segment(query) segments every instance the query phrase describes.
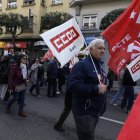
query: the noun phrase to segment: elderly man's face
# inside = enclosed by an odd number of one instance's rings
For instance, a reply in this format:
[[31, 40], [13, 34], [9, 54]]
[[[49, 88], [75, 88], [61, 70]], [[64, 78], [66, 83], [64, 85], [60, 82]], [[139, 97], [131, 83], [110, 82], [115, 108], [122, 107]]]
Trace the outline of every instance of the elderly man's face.
[[95, 57], [96, 59], [100, 60], [104, 54], [105, 52], [105, 48], [104, 44], [100, 42], [101, 43], [96, 44], [96, 46], [91, 47], [90, 50], [91, 55]]

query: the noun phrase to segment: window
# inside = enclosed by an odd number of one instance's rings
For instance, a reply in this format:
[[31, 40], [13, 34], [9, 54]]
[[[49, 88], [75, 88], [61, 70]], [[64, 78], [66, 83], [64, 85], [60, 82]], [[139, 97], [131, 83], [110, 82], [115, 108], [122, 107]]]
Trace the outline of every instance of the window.
[[52, 4], [62, 4], [62, 0], [52, 0]]
[[42, 7], [43, 6], [45, 6], [45, 0], [41, 0]]
[[2, 7], [2, 0], [0, 0], [0, 10]]
[[16, 0], [8, 0], [8, 2], [7, 7], [10, 8], [16, 8]]
[[2, 4], [0, 0], [0, 11], [2, 8]]
[[[33, 16], [30, 16], [30, 19], [29, 24], [28, 24], [24, 27], [24, 31], [22, 32], [32, 32], [33, 30], [33, 23], [34, 25], [33, 20]], [[29, 20], [27, 16], [26, 18]]]
[[97, 15], [85, 15], [87, 16], [83, 16], [83, 27], [86, 28], [96, 28], [97, 22]]
[[32, 4], [36, 1], [34, 0], [24, 0], [24, 2], [22, 3], [29, 5], [27, 4]]

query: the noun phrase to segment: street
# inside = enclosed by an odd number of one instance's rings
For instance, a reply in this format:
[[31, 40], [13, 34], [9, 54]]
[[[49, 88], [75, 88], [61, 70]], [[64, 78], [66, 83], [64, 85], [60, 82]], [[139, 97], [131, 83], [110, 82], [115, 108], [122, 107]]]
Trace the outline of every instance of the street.
[[[27, 93], [25, 101], [26, 103], [25, 109], [24, 109], [27, 114], [27, 118], [22, 118], [17, 115], [18, 109], [18, 104], [15, 103], [12, 108], [12, 110], [11, 114], [6, 114], [5, 111], [5, 106], [2, 101], [0, 104], [0, 113], [1, 111], [0, 120], [0, 140], [54, 140], [77, 140], [77, 138], [74, 121], [73, 119], [72, 112], [70, 115], [67, 119], [64, 124], [65, 132], [58, 132], [53, 129], [54, 124], [58, 118], [63, 108], [63, 104], [64, 94], [63, 92], [59, 97], [49, 98], [46, 95], [47, 91], [47, 87], [43, 87], [42, 89], [41, 87], [41, 98], [35, 97], [37, 96], [32, 96]], [[103, 117], [101, 118], [100, 119], [96, 129], [96, 140], [115, 140], [128, 114], [124, 113], [123, 111], [118, 108], [120, 107], [113, 106], [109, 103], [112, 95], [109, 95], [108, 98], [107, 110]]]

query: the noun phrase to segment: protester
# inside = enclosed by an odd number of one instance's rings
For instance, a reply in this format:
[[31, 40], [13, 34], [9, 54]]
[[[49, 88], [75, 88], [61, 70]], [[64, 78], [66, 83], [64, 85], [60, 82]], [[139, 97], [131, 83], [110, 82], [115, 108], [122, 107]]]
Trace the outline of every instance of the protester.
[[39, 97], [41, 97], [40, 92], [40, 85], [42, 74], [42, 72], [40, 72], [42, 68], [41, 69], [42, 65], [42, 64], [39, 63], [39, 59], [37, 58], [36, 58], [32, 66], [31, 67], [30, 81], [32, 85], [31, 86], [29, 90], [29, 93], [32, 95], [33, 90], [36, 89], [36, 93], [37, 97], [41, 98]]
[[39, 81], [40, 87], [43, 87], [44, 83], [44, 75], [45, 69], [44, 71], [44, 66], [43, 62], [39, 61], [41, 62], [39, 62], [40, 64], [38, 68], [38, 73], [37, 78]]
[[88, 57], [78, 62], [73, 68], [70, 75], [68, 82], [67, 88], [69, 93], [72, 93], [72, 110], [76, 126], [78, 137], [79, 140], [93, 140], [95, 137], [95, 130], [99, 117], [100, 116], [105, 112], [106, 108], [106, 83], [107, 81], [106, 76], [103, 69], [102, 64], [101, 58], [105, 52], [105, 48], [104, 41], [101, 39], [94, 39], [89, 45], [89, 49], [90, 53]]
[[[55, 130], [60, 132], [64, 132], [66, 130], [63, 128], [63, 124], [64, 122], [67, 118], [71, 110], [72, 94], [68, 92], [67, 88], [66, 90], [64, 102], [64, 108], [57, 122], [55, 123], [54, 128]], [[67, 77], [67, 81], [70, 73], [68, 65], [65, 66], [65, 70]], [[72, 67], [71, 68], [72, 70]]]
[[62, 93], [62, 87], [65, 83], [66, 78], [66, 74], [64, 73], [66, 73], [65, 68], [65, 66], [62, 68], [59, 67], [58, 70], [58, 87], [59, 93]]
[[118, 82], [119, 88], [118, 92], [114, 95], [111, 101], [111, 104], [115, 106], [118, 105], [117, 102], [119, 99], [123, 97], [124, 90], [124, 86], [122, 82], [122, 81], [124, 74], [124, 68], [120, 73], [120, 75], [118, 77]]
[[47, 68], [47, 75], [48, 89], [47, 97], [57, 97], [56, 93], [57, 89], [57, 83], [58, 69], [58, 63], [57, 65], [58, 62], [56, 58], [55, 57], [48, 63]]
[[8, 55], [4, 55], [2, 58], [1, 62], [0, 63], [0, 96], [1, 100], [4, 100], [5, 95], [7, 91], [8, 83], [9, 68], [9, 61], [10, 59]]
[[57, 122], [55, 123], [54, 128], [55, 130], [60, 132], [64, 132], [66, 130], [63, 128], [63, 124], [66, 119], [68, 116], [71, 110], [72, 95], [72, 94], [67, 91], [66, 90], [64, 104], [64, 108]]
[[8, 55], [10, 59], [13, 59], [14, 55], [14, 48], [9, 48], [8, 51]]
[[[14, 50], [15, 49], [11, 48], [8, 50], [8, 54], [9, 62], [7, 69], [8, 69], [8, 72], [11, 66], [12, 65], [17, 64], [17, 59], [20, 57], [18, 56], [22, 53], [20, 51], [14, 52]], [[4, 102], [6, 105], [10, 97], [11, 94], [12, 96], [12, 94], [8, 92], [8, 89], [6, 93], [4, 98]]]
[[134, 101], [134, 86], [136, 86], [136, 82], [134, 82], [128, 69], [126, 68], [124, 73], [123, 80], [124, 90], [124, 94], [123, 99], [121, 103], [121, 109], [125, 111], [126, 113], [130, 113], [129, 112], [131, 109], [133, 105]]
[[[64, 102], [64, 108], [57, 122], [55, 123], [54, 128], [56, 131], [63, 132], [66, 130], [63, 128], [63, 124], [64, 122], [67, 118], [71, 110], [72, 98], [72, 94], [66, 89], [65, 97]], [[66, 80], [67, 78], [67, 81], [70, 74], [70, 69], [72, 70], [73, 66], [78, 62], [79, 62], [79, 58], [77, 62], [76, 60], [75, 63], [74, 62], [72, 66], [69, 62], [65, 67], [66, 76], [67, 77]], [[70, 66], [70, 68], [68, 67]]]
[[27, 75], [27, 67], [26, 69], [27, 56], [23, 54], [19, 55], [19, 56], [17, 60], [17, 63], [11, 65], [10, 67], [10, 71], [8, 81], [8, 87], [9, 93], [13, 93], [13, 98], [10, 100], [9, 101], [7, 105], [6, 112], [9, 113], [10, 113], [11, 109], [11, 105], [12, 106], [14, 102], [18, 101], [19, 105], [19, 108], [18, 115], [22, 117], [26, 117], [26, 115], [23, 111], [24, 106], [24, 102], [26, 89]]
[[109, 73], [108, 71], [107, 77], [109, 81], [107, 88], [108, 91], [110, 91], [110, 90], [113, 86], [114, 76], [115, 78], [115, 74], [109, 67]]

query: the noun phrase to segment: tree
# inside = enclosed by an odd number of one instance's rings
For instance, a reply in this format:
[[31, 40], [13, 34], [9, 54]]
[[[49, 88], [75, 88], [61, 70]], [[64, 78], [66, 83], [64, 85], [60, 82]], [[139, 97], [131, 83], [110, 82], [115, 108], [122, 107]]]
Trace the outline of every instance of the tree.
[[23, 15], [12, 13], [7, 14], [3, 13], [0, 17], [1, 18], [1, 22], [0, 23], [1, 27], [5, 28], [5, 30], [7, 33], [11, 33], [12, 37], [12, 42], [15, 49], [16, 45], [15, 47], [15, 41], [18, 36], [22, 34], [24, 29], [27, 27], [28, 27], [29, 22], [28, 21], [27, 17], [24, 17]]
[[123, 13], [124, 9], [122, 8], [118, 9], [113, 10], [103, 17], [100, 24], [100, 30], [104, 30], [116, 20], [118, 16], [119, 16]]
[[72, 16], [71, 15], [67, 13], [55, 12], [49, 12], [51, 13], [46, 13], [46, 15], [42, 17], [41, 22], [40, 32], [42, 32], [44, 30], [48, 30], [55, 27], [60, 25], [72, 18]]
[[3, 32], [2, 26], [3, 24], [2, 19], [2, 15], [0, 13], [0, 34], [4, 33]]

